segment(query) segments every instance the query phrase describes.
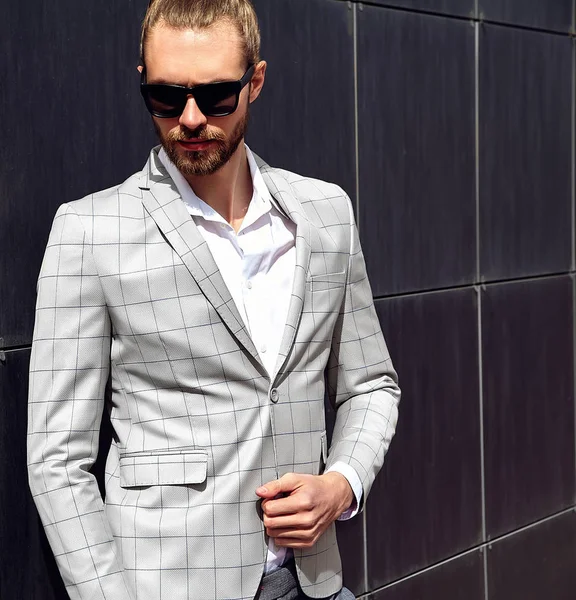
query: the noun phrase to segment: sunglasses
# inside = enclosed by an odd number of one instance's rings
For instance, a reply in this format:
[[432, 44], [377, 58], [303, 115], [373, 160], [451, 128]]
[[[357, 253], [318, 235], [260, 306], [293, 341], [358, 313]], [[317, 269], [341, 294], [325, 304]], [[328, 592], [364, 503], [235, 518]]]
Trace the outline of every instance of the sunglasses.
[[200, 85], [189, 88], [183, 86], [170, 84], [146, 84], [145, 70], [142, 71], [141, 83], [140, 87], [142, 95], [148, 110], [154, 116], [160, 118], [172, 118], [180, 116], [184, 110], [189, 96], [192, 95], [199, 109], [207, 117], [222, 117], [227, 116], [235, 112], [237, 108], [241, 91], [250, 81], [254, 73], [255, 66], [251, 65], [240, 80], [235, 81], [212, 83]]

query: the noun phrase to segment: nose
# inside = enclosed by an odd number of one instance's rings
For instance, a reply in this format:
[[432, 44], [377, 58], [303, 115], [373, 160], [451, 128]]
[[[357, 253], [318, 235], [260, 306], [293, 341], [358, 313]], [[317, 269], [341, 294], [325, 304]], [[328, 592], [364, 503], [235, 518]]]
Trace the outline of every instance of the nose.
[[194, 130], [206, 124], [207, 120], [206, 116], [201, 112], [193, 96], [189, 95], [184, 110], [180, 116], [179, 123], [191, 130]]

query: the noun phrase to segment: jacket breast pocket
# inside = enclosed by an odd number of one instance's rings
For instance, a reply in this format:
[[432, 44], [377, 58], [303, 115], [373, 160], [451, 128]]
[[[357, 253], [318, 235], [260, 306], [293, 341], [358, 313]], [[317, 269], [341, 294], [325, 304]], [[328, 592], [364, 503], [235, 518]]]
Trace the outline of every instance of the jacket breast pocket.
[[312, 292], [317, 292], [327, 290], [335, 290], [344, 288], [346, 281], [346, 271], [340, 271], [342, 272], [328, 273], [324, 273], [316, 275], [309, 275], [306, 282], [308, 289]]
[[202, 483], [206, 480], [207, 472], [208, 453], [206, 449], [197, 448], [186, 450], [174, 450], [125, 453], [120, 456], [120, 487], [125, 488], [155, 486], [166, 485], [189, 485]]

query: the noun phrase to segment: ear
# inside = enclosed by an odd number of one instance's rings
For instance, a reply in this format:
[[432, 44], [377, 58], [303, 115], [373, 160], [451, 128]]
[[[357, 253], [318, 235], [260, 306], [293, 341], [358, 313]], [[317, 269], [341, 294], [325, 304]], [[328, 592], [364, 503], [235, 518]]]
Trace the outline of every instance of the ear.
[[267, 63], [264, 61], [260, 61], [256, 66], [250, 85], [250, 95], [249, 99], [250, 103], [254, 102], [260, 94], [264, 84], [267, 66]]

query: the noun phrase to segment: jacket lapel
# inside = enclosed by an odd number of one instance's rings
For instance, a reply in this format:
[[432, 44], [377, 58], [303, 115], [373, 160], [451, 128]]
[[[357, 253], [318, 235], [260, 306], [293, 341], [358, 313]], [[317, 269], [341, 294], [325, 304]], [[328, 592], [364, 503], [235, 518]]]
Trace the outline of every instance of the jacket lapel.
[[296, 236], [296, 263], [293, 286], [285, 328], [274, 373], [271, 374], [273, 380], [283, 367], [294, 343], [303, 309], [306, 282], [311, 252], [311, 238], [310, 223], [307, 218], [301, 203], [286, 179], [277, 171], [256, 156], [256, 160], [265, 182], [271, 194], [286, 214], [297, 225]]
[[145, 208], [155, 222], [165, 238], [186, 266], [203, 293], [232, 333], [252, 356], [261, 364], [257, 351], [205, 240], [190, 216], [174, 184], [153, 149], [139, 185], [142, 192], [142, 201]]

